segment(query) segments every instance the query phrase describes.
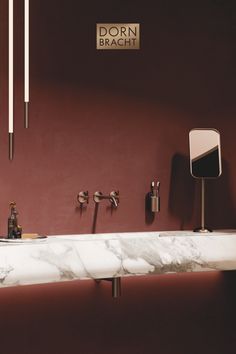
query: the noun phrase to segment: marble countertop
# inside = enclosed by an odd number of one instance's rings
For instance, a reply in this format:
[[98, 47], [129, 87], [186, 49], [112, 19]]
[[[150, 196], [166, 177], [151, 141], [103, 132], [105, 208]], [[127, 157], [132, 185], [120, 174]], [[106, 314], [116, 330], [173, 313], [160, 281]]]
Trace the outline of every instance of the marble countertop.
[[236, 231], [215, 232], [206, 235], [194, 233], [190, 231], [172, 231], [170, 232], [150, 232], [72, 235], [50, 236], [46, 239], [16, 243], [8, 243], [0, 242], [0, 287], [75, 280], [80, 279], [95, 279], [130, 276], [149, 275], [176, 272], [190, 272], [224, 270], [236, 270]]

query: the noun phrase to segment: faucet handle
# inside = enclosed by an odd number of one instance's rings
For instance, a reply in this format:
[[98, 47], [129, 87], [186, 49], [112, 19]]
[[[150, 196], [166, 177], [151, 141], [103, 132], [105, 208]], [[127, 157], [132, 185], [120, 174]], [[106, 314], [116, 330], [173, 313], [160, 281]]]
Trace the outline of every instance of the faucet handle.
[[89, 192], [87, 191], [80, 191], [78, 195], [77, 194], [77, 199], [78, 203], [82, 204], [81, 205], [87, 202], [88, 204], [89, 200]]
[[113, 191], [111, 192], [110, 193], [110, 199], [112, 204], [116, 209], [118, 206], [120, 197], [119, 196], [119, 191]]
[[96, 191], [93, 196], [94, 202], [96, 203], [100, 203], [101, 199], [105, 198], [104, 197], [102, 192], [98, 191]]

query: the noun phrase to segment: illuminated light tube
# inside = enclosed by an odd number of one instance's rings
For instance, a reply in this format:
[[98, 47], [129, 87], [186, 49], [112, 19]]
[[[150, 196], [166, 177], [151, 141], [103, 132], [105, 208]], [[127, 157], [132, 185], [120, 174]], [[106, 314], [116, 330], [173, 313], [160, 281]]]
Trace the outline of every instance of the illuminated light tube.
[[9, 123], [9, 159], [11, 160], [13, 159], [14, 151], [13, 141], [14, 139], [14, 125], [13, 127], [14, 119], [14, 75], [13, 54], [14, 53], [13, 44], [14, 40], [13, 35], [14, 26], [13, 23], [13, 0], [9, 0], [9, 33], [8, 31], [9, 39], [9, 68], [8, 66], [9, 74], [9, 79], [8, 77], [9, 83], [8, 82], [9, 87], [8, 98], [9, 103], [8, 107]]
[[24, 98], [25, 118], [24, 120], [25, 124], [25, 128], [28, 128], [29, 124], [29, 0], [24, 0]]

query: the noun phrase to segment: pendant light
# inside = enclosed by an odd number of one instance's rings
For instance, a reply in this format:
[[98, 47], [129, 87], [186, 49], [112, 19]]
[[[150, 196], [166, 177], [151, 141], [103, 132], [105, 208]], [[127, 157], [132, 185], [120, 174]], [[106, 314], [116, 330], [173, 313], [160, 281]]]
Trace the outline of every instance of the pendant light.
[[25, 0], [24, 5], [24, 101], [25, 113], [24, 120], [25, 128], [28, 128], [29, 124], [29, 0]]
[[[14, 153], [14, 0], [9, 0], [8, 17], [9, 15], [8, 27], [8, 41], [9, 45], [8, 50], [9, 50], [8, 55], [9, 64], [8, 69], [8, 114], [9, 116], [8, 121], [9, 143], [9, 159], [13, 161]], [[27, 129], [29, 125], [29, 0], [24, 0], [24, 125]]]
[[9, 138], [9, 159], [11, 160], [13, 159], [14, 151], [14, 145], [13, 147], [14, 141], [14, 71], [13, 56], [14, 52], [13, 47], [13, 39], [14, 33], [13, 35], [14, 25], [13, 17], [14, 13], [13, 4], [13, 0], [9, 0], [9, 9], [8, 13], [9, 17], [9, 26], [8, 33], [9, 39], [8, 37], [9, 45], [8, 49], [9, 51], [9, 56], [8, 61], [9, 59], [8, 73], [9, 77], [8, 78], [8, 108], [9, 120], [8, 124]]

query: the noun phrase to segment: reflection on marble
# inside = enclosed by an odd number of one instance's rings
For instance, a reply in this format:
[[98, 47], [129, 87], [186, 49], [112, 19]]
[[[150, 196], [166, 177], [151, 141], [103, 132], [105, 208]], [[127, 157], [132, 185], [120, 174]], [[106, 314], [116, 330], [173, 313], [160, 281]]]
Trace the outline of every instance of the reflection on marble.
[[14, 244], [0, 243], [0, 286], [8, 286], [54, 282], [79, 279], [93, 279], [130, 276], [159, 274], [173, 272], [189, 272], [219, 270], [229, 270], [236, 269], [236, 232], [217, 232], [207, 235], [198, 234], [188, 231], [183, 232], [155, 232], [121, 233], [86, 235], [71, 235], [51, 236], [43, 242], [36, 243]]

